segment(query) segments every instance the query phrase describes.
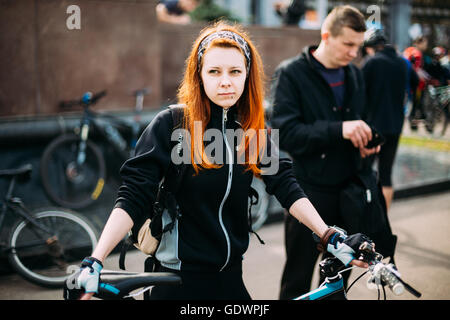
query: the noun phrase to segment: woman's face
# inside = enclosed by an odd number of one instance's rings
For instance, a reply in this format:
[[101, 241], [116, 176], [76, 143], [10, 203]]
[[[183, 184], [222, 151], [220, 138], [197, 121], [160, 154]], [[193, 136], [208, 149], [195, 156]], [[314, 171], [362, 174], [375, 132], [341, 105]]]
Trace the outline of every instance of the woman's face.
[[246, 67], [244, 55], [236, 48], [211, 47], [203, 56], [203, 66], [201, 72], [201, 77], [205, 92], [209, 99], [216, 104], [224, 108], [228, 108], [234, 105], [240, 98], [244, 90], [246, 79]]

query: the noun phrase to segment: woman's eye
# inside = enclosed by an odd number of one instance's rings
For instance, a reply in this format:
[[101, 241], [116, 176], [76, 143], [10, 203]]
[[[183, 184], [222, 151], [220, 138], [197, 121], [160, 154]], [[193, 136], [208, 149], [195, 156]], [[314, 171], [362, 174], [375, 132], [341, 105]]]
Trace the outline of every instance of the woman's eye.
[[217, 70], [209, 70], [209, 72], [207, 73], [212, 74], [217, 74], [220, 72]]
[[241, 70], [235, 69], [236, 70], [232, 70], [231, 73], [234, 74], [238, 74], [242, 73]]

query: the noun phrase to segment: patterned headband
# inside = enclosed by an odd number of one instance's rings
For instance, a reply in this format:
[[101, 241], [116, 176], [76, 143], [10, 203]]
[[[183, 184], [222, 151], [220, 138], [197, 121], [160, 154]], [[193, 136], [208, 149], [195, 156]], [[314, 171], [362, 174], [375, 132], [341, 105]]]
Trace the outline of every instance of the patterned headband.
[[206, 50], [214, 39], [229, 39], [235, 41], [244, 53], [247, 63], [247, 77], [250, 69], [251, 59], [251, 55], [249, 46], [247, 42], [239, 35], [231, 31], [220, 31], [213, 33], [208, 36], [201, 41], [198, 51], [198, 64], [200, 67], [201, 60]]

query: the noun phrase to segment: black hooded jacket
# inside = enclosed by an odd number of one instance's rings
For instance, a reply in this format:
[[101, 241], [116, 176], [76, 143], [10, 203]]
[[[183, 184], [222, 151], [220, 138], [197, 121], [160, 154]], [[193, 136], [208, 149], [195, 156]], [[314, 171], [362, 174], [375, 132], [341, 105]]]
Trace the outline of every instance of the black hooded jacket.
[[[234, 160], [230, 164], [230, 153], [236, 159], [236, 148], [230, 148], [231, 143], [222, 136], [223, 154], [227, 156], [222, 167], [218, 169], [201, 170], [198, 175], [194, 175], [193, 167], [188, 165], [175, 198], [181, 212], [181, 218], [176, 220], [174, 231], [164, 233], [156, 257], [165, 267], [177, 270], [202, 271], [224, 271], [240, 265], [249, 243], [248, 214], [248, 196], [253, 176], [250, 171], [245, 171], [245, 167]], [[115, 206], [124, 209], [136, 223], [151, 213], [160, 180], [167, 172], [171, 161], [173, 121], [169, 109], [161, 112], [155, 117], [143, 133], [138, 142], [136, 150], [136, 156], [125, 162], [121, 169], [122, 184], [119, 190]], [[293, 174], [291, 161], [287, 159], [279, 159], [279, 169], [275, 175], [262, 175], [268, 194], [274, 194], [283, 207], [288, 209], [296, 200], [306, 196], [297, 183]], [[211, 119], [206, 129], [216, 129], [214, 133], [223, 133], [227, 129], [240, 129], [236, 107], [231, 107], [227, 113], [221, 107], [211, 104]], [[167, 222], [163, 214], [163, 224]]]
[[343, 108], [339, 110], [333, 93], [329, 85], [321, 75], [314, 65], [311, 51], [316, 47], [306, 47], [300, 55], [282, 62], [277, 68], [272, 85], [272, 94], [273, 111], [271, 121], [273, 128], [279, 129], [280, 139], [280, 149], [287, 151], [294, 160], [294, 171], [301, 184], [306, 183], [310, 185], [335, 189], [345, 184], [356, 172], [360, 164], [359, 150], [353, 146], [349, 140], [345, 140], [342, 135], [342, 122], [348, 120], [358, 120], [364, 104], [364, 82], [360, 70], [352, 64], [344, 67], [345, 75], [345, 95]]
[[366, 88], [366, 106], [363, 113], [363, 118], [371, 124], [373, 124], [378, 131], [383, 134], [392, 134], [399, 135], [402, 131], [404, 119], [404, 107], [406, 90], [408, 78], [408, 73], [406, 61], [396, 53], [395, 49], [391, 46], [386, 45], [384, 49], [377, 52], [374, 56], [369, 58], [364, 64], [362, 70], [364, 76]]

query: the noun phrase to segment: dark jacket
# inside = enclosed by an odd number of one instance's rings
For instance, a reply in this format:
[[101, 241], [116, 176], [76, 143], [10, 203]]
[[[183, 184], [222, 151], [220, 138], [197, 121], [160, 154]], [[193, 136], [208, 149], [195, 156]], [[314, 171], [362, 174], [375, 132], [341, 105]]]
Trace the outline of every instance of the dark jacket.
[[[186, 169], [179, 190], [175, 196], [182, 215], [177, 221], [173, 231], [164, 233], [156, 256], [163, 266], [177, 270], [204, 271], [222, 271], [241, 265], [242, 257], [249, 245], [248, 212], [248, 196], [253, 176], [250, 171], [244, 172], [245, 167], [234, 160], [232, 166], [228, 160], [220, 169], [201, 170], [195, 177], [193, 167], [189, 165]], [[124, 209], [134, 221], [142, 221], [142, 217], [148, 217], [154, 203], [159, 183], [168, 170], [171, 159], [173, 121], [169, 109], [159, 113], [146, 129], [139, 140], [136, 149], [136, 156], [125, 162], [120, 171], [123, 183], [119, 189], [116, 206]], [[298, 198], [306, 197], [296, 181], [292, 171], [292, 162], [287, 159], [280, 159], [278, 174], [262, 176], [269, 194], [274, 194], [284, 208], [289, 208]], [[240, 128], [236, 115], [236, 107], [232, 107], [226, 115], [221, 107], [211, 105], [211, 118], [206, 129], [217, 129], [223, 132], [227, 129], [236, 129]], [[232, 152], [236, 157], [236, 148], [231, 149], [228, 139], [223, 139], [223, 154], [228, 156]], [[163, 214], [163, 224], [167, 223]]]
[[345, 74], [345, 98], [344, 105], [341, 111], [336, 108], [336, 102], [331, 88], [312, 63], [311, 51], [314, 47], [307, 47], [300, 55], [285, 61], [280, 64], [276, 71], [271, 93], [273, 105], [272, 124], [273, 128], [279, 129], [280, 139], [280, 149], [286, 150], [294, 160], [294, 173], [301, 183], [324, 187], [339, 188], [356, 172], [360, 161], [359, 150], [355, 148], [349, 140], [344, 140], [342, 133], [342, 122], [346, 120], [358, 120], [364, 101], [364, 88], [362, 76], [358, 68], [350, 64], [344, 68]]
[[408, 76], [407, 64], [402, 57], [398, 56], [394, 48], [390, 46], [386, 46], [383, 50], [379, 51], [365, 62], [362, 69], [365, 81], [366, 93], [366, 106], [363, 113], [363, 119], [374, 126], [381, 134], [393, 134], [397, 135], [401, 133], [404, 120], [404, 107]]

